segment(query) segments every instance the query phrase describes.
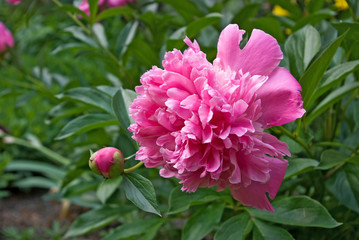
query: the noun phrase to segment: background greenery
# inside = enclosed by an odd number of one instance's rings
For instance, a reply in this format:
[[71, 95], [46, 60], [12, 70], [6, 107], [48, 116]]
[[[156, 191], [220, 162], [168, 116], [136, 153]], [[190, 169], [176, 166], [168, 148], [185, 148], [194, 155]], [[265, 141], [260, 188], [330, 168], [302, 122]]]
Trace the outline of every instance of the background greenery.
[[[11, 195], [15, 189], [31, 191], [38, 188], [51, 189], [46, 198], [86, 207], [87, 211], [63, 230], [54, 223], [52, 239], [74, 239], [101, 228], [103, 239], [181, 239], [185, 240], [216, 239], [359, 239], [359, 22], [359, 2], [355, 0], [341, 1], [319, 0], [242, 0], [154, 0], [138, 0], [121, 8], [109, 9], [96, 13], [96, 0], [89, 0], [92, 12], [88, 17], [75, 7], [80, 1], [49, 1], [45, 0], [25, 1], [16, 6], [0, 0], [0, 20], [14, 33], [15, 45], [0, 61], [0, 125], [8, 131], [1, 134], [0, 153], [0, 200]], [[218, 193], [213, 189], [200, 189], [194, 194], [182, 193], [177, 179], [162, 179], [158, 174], [158, 169], [141, 168], [130, 174], [106, 181], [88, 169], [89, 148], [94, 151], [105, 146], [113, 146], [122, 150], [126, 157], [136, 153], [137, 146], [126, 129], [130, 122], [127, 107], [136, 95], [132, 90], [139, 82], [140, 76], [154, 65], [160, 66], [165, 52], [174, 48], [185, 49], [184, 37], [195, 38], [211, 62], [215, 57], [219, 32], [230, 23], [235, 23], [247, 31], [246, 40], [253, 28], [259, 28], [275, 37], [285, 54], [281, 65], [289, 69], [303, 87], [304, 108], [308, 111], [303, 118], [285, 126], [270, 129], [271, 133], [289, 144], [292, 155], [285, 178], [277, 196], [273, 202], [275, 214], [246, 207], [235, 201], [227, 191]], [[8, 239], [34, 239], [35, 232], [16, 233], [14, 229], [4, 229], [1, 234]], [[133, 158], [125, 162], [128, 168], [136, 163]]]

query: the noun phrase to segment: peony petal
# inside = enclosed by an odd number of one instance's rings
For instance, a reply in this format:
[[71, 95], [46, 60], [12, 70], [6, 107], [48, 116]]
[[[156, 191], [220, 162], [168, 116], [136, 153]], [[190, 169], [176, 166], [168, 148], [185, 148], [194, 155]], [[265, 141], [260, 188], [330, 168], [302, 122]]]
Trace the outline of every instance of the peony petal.
[[262, 115], [258, 121], [264, 125], [263, 128], [268, 128], [273, 126], [277, 126], [285, 124], [303, 116], [305, 111], [302, 107], [302, 98], [300, 93], [301, 87], [296, 79], [284, 68], [279, 67], [270, 75], [267, 81], [257, 92], [257, 98], [261, 100]]
[[277, 42], [273, 37], [258, 29], [254, 29], [248, 42], [242, 51], [239, 47], [239, 44], [245, 31], [239, 29], [237, 25], [231, 24], [223, 30], [220, 36], [217, 48], [218, 48], [217, 58], [219, 58], [222, 65], [222, 67], [230, 66], [232, 70], [238, 72], [241, 68], [244, 73], [248, 72], [252, 75], [268, 75], [276, 68], [283, 57], [283, 55]]
[[229, 187], [235, 199], [242, 202], [242, 204], [250, 206], [264, 210], [264, 209], [269, 211], [274, 212], [274, 210], [271, 205], [265, 193], [268, 192], [271, 199], [275, 197], [285, 174], [285, 171], [288, 165], [288, 162], [273, 158], [267, 157], [269, 161], [271, 171], [270, 173], [271, 177], [270, 177], [269, 181], [264, 184], [262, 183], [252, 181], [251, 185], [244, 187], [237, 185], [233, 185]]

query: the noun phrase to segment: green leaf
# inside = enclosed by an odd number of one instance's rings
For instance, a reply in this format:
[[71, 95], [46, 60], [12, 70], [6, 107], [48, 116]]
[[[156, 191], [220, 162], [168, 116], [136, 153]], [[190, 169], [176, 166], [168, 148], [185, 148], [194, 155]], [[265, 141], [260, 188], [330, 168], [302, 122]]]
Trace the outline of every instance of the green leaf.
[[304, 72], [308, 66], [313, 57], [317, 54], [321, 47], [320, 36], [319, 32], [313, 27], [308, 24], [307, 26], [296, 32], [290, 35], [285, 43], [285, 50], [288, 56], [290, 65], [290, 70], [293, 75], [298, 79]]
[[65, 175], [65, 171], [61, 169], [57, 166], [47, 163], [38, 161], [28, 160], [14, 160], [7, 164], [5, 170], [8, 171], [26, 171], [37, 172], [43, 174], [43, 175], [55, 180], [61, 180]]
[[158, 65], [159, 63], [159, 58], [153, 48], [153, 46], [149, 45], [146, 41], [139, 38], [135, 38], [132, 42], [131, 45], [131, 49], [140, 61], [148, 68], [150, 68], [154, 65]]
[[203, 16], [203, 13], [199, 10], [197, 6], [191, 2], [187, 0], [178, 1], [168, 0], [157, 0], [158, 2], [162, 2], [171, 5], [187, 22], [191, 22], [192, 21], [194, 17]]
[[114, 125], [118, 124], [118, 122], [114, 117], [113, 115], [102, 113], [92, 113], [94, 114], [89, 114], [81, 116], [72, 120], [66, 124], [60, 132], [55, 139], [60, 140], [76, 134], [83, 133], [94, 129], [112, 125]]
[[252, 229], [253, 223], [252, 225], [252, 221], [250, 221], [250, 216], [245, 212], [238, 215], [230, 218], [223, 223], [219, 228], [214, 237], [214, 240], [238, 240], [245, 239]]
[[159, 227], [166, 221], [168, 221], [166, 219], [156, 218], [152, 218], [150, 219], [144, 219], [135, 221], [135, 222], [123, 224], [115, 229], [109, 234], [104, 237], [103, 240], [118, 240], [127, 239], [131, 237], [134, 237], [152, 230], [154, 228], [158, 230]]
[[89, 211], [79, 216], [73, 223], [70, 227], [65, 236], [65, 238], [75, 236], [82, 235], [103, 227], [118, 219], [120, 217], [130, 212], [133, 209], [129, 208], [119, 207], [115, 208], [108, 206], [104, 206], [101, 208]]
[[48, 189], [53, 188], [57, 188], [59, 187], [57, 183], [52, 180], [49, 179], [44, 177], [27, 177], [16, 181], [14, 184], [16, 187], [21, 188], [43, 188]]
[[67, 91], [66, 91], [62, 94], [57, 95], [57, 98], [62, 99], [68, 99], [88, 104], [97, 108], [99, 108], [109, 113], [113, 113], [111, 105], [111, 96], [97, 89], [88, 87], [77, 87], [79, 88], [74, 88]]
[[304, 17], [297, 21], [293, 29], [291, 30], [295, 31], [298, 29], [299, 29], [308, 24], [310, 24], [314, 26], [323, 20], [331, 17], [336, 15], [336, 12], [329, 9], [321, 9], [321, 10], [309, 15]]
[[330, 149], [323, 151], [321, 155], [321, 160], [319, 165], [317, 168], [317, 169], [326, 170], [331, 168], [346, 160], [349, 156], [346, 154], [342, 152], [336, 150]]
[[107, 39], [103, 25], [99, 23], [95, 23], [92, 27], [93, 32], [96, 37], [103, 47], [108, 48], [108, 43]]
[[127, 89], [122, 89], [121, 87], [112, 98], [112, 108], [118, 120], [123, 128], [123, 129], [127, 129], [131, 123], [132, 122], [133, 122], [129, 115], [129, 107], [130, 105], [137, 96], [137, 93], [131, 90]]
[[127, 198], [139, 208], [147, 212], [154, 213], [161, 216], [157, 203], [155, 191], [151, 181], [140, 175], [135, 173], [128, 173], [130, 174], [125, 174], [123, 184], [124, 190]]
[[98, 8], [98, 1], [100, 0], [88, 0], [90, 14], [89, 19], [90, 17], [90, 23], [91, 25], [95, 23], [96, 22], [96, 18], [95, 20], [97, 14]]
[[96, 17], [95, 22], [98, 22], [104, 19], [119, 15], [123, 15], [128, 17], [129, 16], [131, 15], [133, 11], [130, 7], [126, 6], [124, 6], [120, 7], [110, 8], [103, 11]]
[[57, 54], [63, 51], [69, 51], [71, 50], [79, 52], [80, 51], [91, 51], [96, 52], [100, 50], [91, 46], [86, 45], [82, 43], [67, 43], [65, 44], [61, 44], [56, 47], [52, 52], [52, 54]]
[[346, 32], [340, 36], [323, 51], [314, 61], [308, 68], [301, 77], [299, 81], [302, 87], [302, 95], [304, 103], [308, 101], [313, 97], [313, 93], [318, 85], [330, 63], [336, 51], [345, 37], [347, 33]]
[[172, 190], [169, 197], [169, 207], [168, 214], [172, 214], [185, 211], [186, 210], [192, 205], [199, 204], [201, 204], [209, 202], [216, 200], [220, 198], [220, 196], [217, 192], [212, 189], [205, 188], [201, 188], [197, 189], [197, 191], [192, 193], [188, 193], [181, 191], [181, 186], [178, 186]]
[[207, 15], [192, 22], [187, 26], [186, 33], [189, 38], [192, 38], [196, 36], [202, 29], [206, 27], [214, 24], [219, 22], [222, 18], [223, 17], [222, 14], [218, 13], [211, 13]]
[[97, 196], [103, 204], [107, 201], [107, 200], [115, 191], [118, 187], [122, 181], [123, 177], [121, 176], [118, 177], [110, 179], [105, 179], [97, 189]]
[[339, 101], [345, 96], [351, 92], [359, 88], [359, 82], [350, 82], [352, 83], [347, 83], [343, 86], [333, 91], [324, 99], [318, 104], [314, 110], [310, 112], [306, 119], [306, 123], [308, 124], [321, 114], [330, 107], [330, 106]]
[[181, 240], [200, 240], [212, 231], [215, 226], [219, 223], [224, 209], [224, 203], [214, 203], [209, 205], [198, 210], [194, 215], [189, 218], [184, 227]]
[[286, 171], [286, 173], [284, 179], [287, 179], [292, 177], [303, 173], [311, 170], [318, 166], [318, 161], [313, 159], [305, 158], [296, 158], [294, 159], [289, 159], [288, 161], [289, 165]]
[[75, 26], [71, 26], [66, 28], [65, 27], [64, 31], [67, 32], [71, 33], [73, 36], [75, 38], [93, 47], [98, 48], [99, 48], [98, 44], [90, 37], [84, 33], [81, 27]]
[[253, 234], [253, 240], [279, 240], [277, 239], [284, 240], [294, 240], [294, 239], [288, 231], [282, 228], [268, 224], [264, 222], [254, 218], [255, 219], [252, 219], [254, 227], [252, 228], [254, 229]]
[[135, 22], [131, 22], [127, 23], [120, 33], [116, 43], [116, 56], [117, 56], [121, 57], [127, 50], [128, 46], [133, 40], [135, 36], [137, 29], [139, 23], [136, 20]]
[[259, 8], [261, 4], [255, 3], [246, 3], [234, 17], [232, 20], [233, 23], [236, 23], [240, 25], [241, 26], [245, 25], [248, 21], [250, 19], [256, 16], [258, 12]]
[[346, 76], [355, 71], [359, 69], [359, 60], [355, 60], [357, 61], [352, 61], [348, 62], [335, 66], [334, 67], [330, 69], [324, 74], [323, 79], [320, 85], [315, 91], [311, 100], [305, 103], [304, 106], [307, 109], [309, 109], [314, 101], [328, 91], [334, 86], [338, 84], [343, 81], [346, 77]]
[[359, 213], [359, 174], [358, 176], [359, 169], [358, 165], [347, 163], [343, 168], [339, 170], [326, 181], [326, 186], [329, 191], [341, 202], [347, 207], [358, 213]]
[[294, 196], [290, 197], [287, 197], [273, 202], [274, 213], [258, 210], [260, 209], [249, 209], [250, 212], [254, 217], [268, 221], [288, 225], [301, 226], [314, 227], [333, 228], [338, 226], [341, 224], [336, 221], [332, 217], [324, 206], [323, 206], [317, 201], [306, 196]]
[[79, 195], [83, 194], [83, 193], [91, 191], [97, 189], [97, 188], [100, 183], [99, 181], [83, 182], [85, 181], [73, 181], [75, 182], [70, 185], [66, 185], [68, 186], [63, 190], [63, 196], [67, 198], [70, 198]]
[[263, 17], [261, 18], [257, 18], [252, 21], [252, 22], [254, 25], [254, 27], [260, 29], [273, 36], [277, 41], [281, 43], [284, 42], [285, 38], [283, 33], [282, 28], [280, 24], [276, 18], [272, 17]]
[[81, 15], [81, 16], [85, 21], [89, 21], [89, 18], [86, 13], [80, 10], [79, 8], [69, 4], [65, 4], [60, 7], [59, 8], [59, 9], [72, 13]]

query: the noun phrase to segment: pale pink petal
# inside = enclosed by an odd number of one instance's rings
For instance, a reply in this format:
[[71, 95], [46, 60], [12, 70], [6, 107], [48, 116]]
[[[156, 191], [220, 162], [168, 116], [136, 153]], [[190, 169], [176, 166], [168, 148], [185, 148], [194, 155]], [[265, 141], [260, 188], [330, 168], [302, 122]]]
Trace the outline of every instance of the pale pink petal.
[[305, 111], [302, 107], [302, 98], [300, 93], [301, 87], [296, 79], [290, 74], [288, 70], [280, 67], [275, 70], [269, 77], [267, 81], [257, 92], [257, 96], [261, 101], [262, 115], [259, 120], [263, 125], [264, 128], [268, 128], [273, 126], [277, 126], [285, 124], [303, 116]]

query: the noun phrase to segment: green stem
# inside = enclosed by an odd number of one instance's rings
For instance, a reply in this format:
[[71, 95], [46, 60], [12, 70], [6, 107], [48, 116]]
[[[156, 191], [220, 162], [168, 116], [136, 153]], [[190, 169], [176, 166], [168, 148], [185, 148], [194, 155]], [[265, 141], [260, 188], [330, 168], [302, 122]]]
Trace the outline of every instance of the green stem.
[[321, 146], [327, 146], [336, 147], [343, 148], [349, 150], [354, 153], [356, 151], [355, 149], [351, 147], [340, 143], [334, 142], [325, 142], [327, 141], [324, 142], [314, 143], [314, 145]]
[[303, 148], [309, 156], [310, 158], [314, 158], [314, 156], [309, 147], [305, 142], [298, 138], [298, 136], [292, 133], [282, 126], [278, 126], [277, 128], [284, 134], [286, 135], [303, 147]]
[[143, 162], [139, 162], [139, 163], [132, 167], [127, 169], [124, 169], [124, 173], [130, 173], [135, 170], [142, 166], [143, 164]]

